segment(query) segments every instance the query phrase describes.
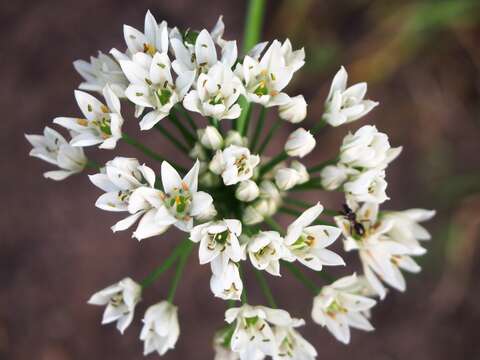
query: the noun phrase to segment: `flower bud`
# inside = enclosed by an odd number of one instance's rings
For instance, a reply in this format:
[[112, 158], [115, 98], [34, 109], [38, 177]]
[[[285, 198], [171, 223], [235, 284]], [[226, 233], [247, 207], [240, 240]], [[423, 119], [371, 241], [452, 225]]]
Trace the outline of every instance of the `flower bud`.
[[203, 222], [204, 221], [208, 221], [213, 219], [217, 214], [217, 212], [213, 204], [210, 204], [210, 206], [202, 212], [196, 216], [196, 219]]
[[207, 126], [205, 129], [201, 129], [197, 131], [198, 137], [200, 139], [200, 143], [206, 148], [212, 150], [217, 150], [221, 148], [223, 144], [223, 139], [221, 135], [217, 129], [215, 127], [211, 126]]
[[293, 97], [285, 104], [279, 106], [279, 115], [282, 119], [292, 123], [298, 123], [304, 120], [307, 114], [307, 104], [302, 94], [297, 96]]
[[289, 168], [284, 168], [277, 170], [277, 171], [275, 175], [275, 182], [279, 189], [285, 191], [290, 189], [296, 185], [300, 179], [300, 175], [299, 174], [296, 170]]
[[213, 157], [210, 163], [209, 164], [209, 170], [218, 175], [219, 175], [224, 171], [225, 165], [224, 159], [223, 156], [222, 151], [218, 150], [217, 150], [216, 154]]
[[340, 187], [348, 178], [348, 176], [358, 172], [354, 169], [350, 169], [345, 166], [341, 164], [331, 165], [327, 166], [322, 170], [320, 174], [321, 178], [321, 182], [324, 189], [329, 190], [334, 190]]
[[196, 142], [192, 148], [189, 153], [189, 156], [194, 159], [196, 159], [203, 160], [203, 161], [207, 160], [207, 154], [204, 148], [199, 142]]
[[241, 182], [240, 183], [236, 190], [235, 195], [237, 199], [244, 202], [248, 202], [252, 201], [258, 197], [259, 195], [259, 189], [257, 185], [254, 181], [250, 180], [246, 180]]
[[252, 225], [257, 224], [263, 221], [263, 216], [251, 205], [246, 207], [244, 212], [243, 215], [242, 220], [245, 225]]
[[293, 162], [292, 160], [290, 167], [295, 170], [296, 170], [299, 176], [298, 184], [302, 184], [307, 182], [310, 178], [310, 176], [308, 172], [306, 167], [300, 162], [296, 160], [294, 160]]
[[227, 147], [231, 145], [243, 146], [247, 146], [248, 142], [246, 138], [241, 136], [241, 134], [237, 131], [233, 130], [229, 130], [227, 133], [225, 140], [225, 147]]
[[217, 175], [211, 172], [211, 171], [207, 171], [205, 172], [199, 176], [199, 182], [202, 186], [209, 187], [215, 187], [220, 185], [221, 183], [221, 178]]
[[309, 153], [315, 148], [316, 142], [312, 134], [308, 131], [303, 128], [299, 128], [290, 134], [285, 145], [285, 150], [289, 156], [297, 156], [301, 158]]

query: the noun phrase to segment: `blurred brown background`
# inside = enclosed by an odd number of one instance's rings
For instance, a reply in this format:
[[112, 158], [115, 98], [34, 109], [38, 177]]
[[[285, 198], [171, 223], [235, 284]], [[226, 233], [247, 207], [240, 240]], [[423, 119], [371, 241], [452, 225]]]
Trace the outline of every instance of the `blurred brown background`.
[[[331, 78], [342, 63], [349, 71], [351, 81], [369, 81], [369, 97], [382, 103], [362, 122], [353, 123], [352, 129], [371, 122], [390, 135], [392, 144], [405, 146], [402, 156], [388, 168], [390, 202], [385, 207], [395, 209], [418, 207], [438, 209], [438, 215], [428, 226], [433, 235], [428, 254], [421, 260], [424, 270], [420, 275], [408, 276], [408, 291], [404, 294], [393, 292], [373, 312], [374, 334], [354, 331], [351, 345], [343, 346], [324, 330], [310, 323], [302, 332], [317, 348], [320, 359], [479, 359], [480, 287], [479, 281], [480, 173], [480, 12], [478, 0], [422, 1], [397, 1], [365, 0], [345, 1], [268, 1], [263, 38], [268, 39], [290, 37], [295, 47], [306, 47], [307, 64], [287, 90], [291, 94], [303, 93], [309, 101], [309, 122], [319, 118]], [[85, 176], [76, 176], [58, 184], [41, 178], [49, 165], [28, 157], [29, 146], [22, 133], [39, 133], [55, 116], [77, 114], [73, 91], [81, 80], [71, 66], [73, 60], [115, 47], [123, 48], [122, 23], [141, 28], [146, 10], [180, 28], [211, 28], [220, 14], [224, 14], [227, 39], [241, 39], [246, 3], [242, 1], [157, 0], [153, 1], [13, 1], [0, 3], [0, 24], [2, 36], [0, 101], [3, 114], [0, 129], [2, 151], [1, 166], [0, 329], [0, 358], [52, 360], [89, 359], [141, 359], [142, 345], [138, 339], [141, 316], [147, 305], [165, 297], [168, 287], [167, 277], [146, 292], [134, 322], [123, 337], [111, 326], [100, 326], [101, 309], [85, 304], [91, 293], [127, 275], [139, 280], [154, 268], [183, 235], [177, 232], [138, 243], [126, 232], [113, 235], [108, 227], [120, 217], [94, 208], [94, 201], [100, 193]], [[209, 289], [209, 268], [200, 266], [192, 256], [177, 296], [182, 334], [175, 351], [167, 353], [165, 359], [212, 359], [210, 342], [214, 330], [223, 325], [224, 302], [213, 298]], [[283, 278], [270, 281], [279, 305], [308, 320], [312, 296], [286, 273]], [[316, 153], [307, 159], [312, 164], [333, 156], [347, 128], [326, 129], [319, 138]], [[168, 157], [178, 157], [175, 151], [154, 133], [143, 134], [145, 141]], [[140, 157], [157, 170], [157, 165], [123, 143], [115, 153]], [[314, 196], [331, 207], [337, 209], [342, 199], [319, 193]], [[256, 304], [264, 301], [256, 285], [250, 285], [250, 297]], [[114, 156], [105, 150], [92, 156], [103, 162]], [[126, 126], [136, 136], [140, 131], [132, 118]], [[277, 138], [280, 145], [292, 128], [284, 128]]]

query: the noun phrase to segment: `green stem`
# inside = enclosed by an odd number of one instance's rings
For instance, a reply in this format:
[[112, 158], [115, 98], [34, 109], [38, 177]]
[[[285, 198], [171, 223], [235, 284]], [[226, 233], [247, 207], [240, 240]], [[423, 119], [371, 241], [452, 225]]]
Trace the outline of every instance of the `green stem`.
[[318, 132], [327, 125], [327, 122], [322, 118], [314, 127], [311, 131], [312, 134], [316, 134]]
[[265, 0], [250, 0], [249, 3], [246, 21], [244, 31], [243, 51], [246, 53], [259, 41], [262, 26], [263, 22], [263, 18], [265, 5]]
[[197, 126], [193, 119], [188, 112], [188, 111], [185, 110], [182, 105], [178, 105], [176, 108], [178, 112], [179, 112], [184, 116], [194, 132], [196, 133], [197, 127]]
[[247, 293], [246, 287], [245, 276], [243, 269], [240, 263], [238, 263], [239, 271], [242, 282], [244, 284], [243, 289], [241, 296], [241, 300], [242, 304], [246, 304], [248, 302]]
[[284, 231], [280, 224], [272, 218], [270, 217], [265, 217], [264, 220], [272, 229], [283, 235], [284, 233]]
[[184, 269], [192, 249], [193, 249], [193, 243], [189, 240], [188, 244], [185, 249], [180, 258], [172, 283], [169, 293], [168, 297], [168, 301], [172, 304], [179, 283]]
[[330, 159], [316, 165], [308, 169], [308, 172], [311, 173], [320, 172], [324, 168], [329, 165], [332, 165], [337, 163], [339, 159], [339, 157], [338, 156], [333, 159]]
[[257, 269], [255, 269], [255, 274], [258, 281], [266, 299], [270, 307], [275, 308], [279, 307], [277, 306], [270, 288], [265, 277], [261, 271]]
[[319, 287], [298, 268], [293, 264], [285, 261], [282, 261], [282, 266], [286, 267], [292, 275], [300, 281], [304, 286], [310, 290], [316, 295], [320, 291], [320, 287]]
[[215, 127], [218, 131], [219, 129], [219, 120], [214, 118], [209, 117], [209, 119], [208, 119], [211, 126]]
[[156, 129], [160, 131], [161, 134], [165, 137], [175, 146], [181, 151], [186, 154], [190, 153], [189, 152], [187, 148], [175, 137], [159, 123], [158, 122], [155, 126]]
[[260, 155], [263, 153], [270, 141], [273, 136], [280, 126], [282, 122], [281, 120], [277, 120], [272, 126], [269, 131], [263, 142], [261, 144], [257, 153]]
[[89, 160], [88, 158], [86, 165], [84, 165], [88, 168], [95, 170], [98, 170], [102, 167], [99, 164], [92, 160]]
[[273, 158], [267, 163], [261, 167], [260, 172], [260, 176], [261, 176], [267, 173], [272, 169], [278, 164], [288, 158], [288, 154], [284, 151], [282, 151], [282, 152]]
[[260, 111], [257, 123], [253, 137], [250, 145], [250, 149], [251, 149], [253, 153], [256, 146], [261, 132], [262, 132], [264, 125], [266, 114], [267, 108], [262, 106], [260, 110]]
[[172, 112], [171, 112], [169, 116], [169, 118], [177, 129], [180, 131], [189, 145], [193, 145], [195, 142], [196, 137], [189, 132], [183, 125], [179, 120], [177, 116]]
[[178, 258], [184, 251], [186, 247], [191, 241], [185, 238], [173, 251], [167, 259], [144, 279], [141, 282], [142, 289], [151, 286], [157, 279], [159, 277], [166, 271], [171, 267]]

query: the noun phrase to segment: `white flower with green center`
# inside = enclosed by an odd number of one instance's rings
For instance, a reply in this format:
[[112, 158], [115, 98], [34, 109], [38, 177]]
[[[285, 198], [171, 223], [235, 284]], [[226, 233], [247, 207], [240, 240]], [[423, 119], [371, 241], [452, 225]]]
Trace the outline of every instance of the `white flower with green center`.
[[188, 232], [192, 231], [194, 218], [201, 215], [206, 211], [210, 211], [213, 200], [211, 196], [207, 193], [202, 191], [198, 191], [198, 177], [200, 164], [198, 160], [183, 179], [182, 179], [176, 170], [166, 161], [162, 161], [161, 172], [161, 176], [163, 187], [163, 191], [160, 196], [163, 203], [156, 217], [157, 221], [166, 226], [173, 225], [183, 231]]
[[285, 256], [284, 240], [278, 232], [274, 231], [262, 231], [255, 235], [251, 238], [247, 245], [247, 252], [252, 265], [259, 270], [264, 270], [275, 276], [280, 276], [280, 259]]
[[79, 90], [93, 91], [101, 93], [106, 85], [109, 85], [113, 92], [120, 98], [125, 97], [124, 92], [128, 85], [128, 81], [123, 72], [118, 62], [108, 55], [98, 51], [97, 57], [93, 56], [90, 57], [90, 62], [83, 60], [77, 60], [72, 63], [76, 71], [83, 77], [84, 81], [79, 86]]
[[170, 60], [167, 53], [157, 53], [152, 57], [143, 53], [136, 53], [131, 60], [120, 60], [121, 67], [130, 83], [125, 92], [126, 97], [136, 105], [136, 116], [139, 117], [146, 108], [151, 110], [143, 116], [139, 126], [143, 130], [149, 130], [157, 123], [164, 118], [169, 115], [170, 111], [174, 105], [181, 101], [189, 89], [192, 79], [193, 73], [184, 73], [179, 75], [174, 82], [172, 77]]
[[340, 162], [345, 165], [353, 168], [374, 169], [378, 169], [382, 170], [399, 155], [402, 149], [401, 147], [391, 148], [387, 135], [378, 131], [375, 126], [367, 125], [358, 129], [354, 134], [350, 133], [344, 138], [340, 151]]
[[103, 90], [103, 95], [107, 105], [104, 104], [91, 95], [82, 91], [76, 90], [75, 95], [76, 100], [84, 118], [60, 117], [55, 118], [53, 122], [70, 130], [75, 134], [70, 142], [71, 146], [86, 147], [100, 144], [98, 148], [107, 149], [111, 149], [115, 148], [117, 142], [122, 136], [121, 128], [123, 124], [123, 119], [120, 112], [120, 101], [108, 84]]
[[292, 319], [287, 311], [278, 309], [273, 309], [262, 306], [253, 306], [245, 304], [240, 307], [228, 309], [225, 314], [225, 319], [227, 323], [231, 324], [236, 321], [235, 328], [231, 340], [231, 350], [239, 355], [241, 360], [249, 360], [259, 358], [259, 352], [266, 356], [277, 356], [278, 348], [274, 334], [271, 327], [272, 325], [279, 326], [286, 326], [292, 323]]
[[255, 167], [259, 164], [260, 160], [259, 155], [251, 155], [249, 148], [234, 145], [230, 145], [222, 151], [218, 150], [209, 165], [209, 169], [214, 173], [222, 176], [224, 184], [228, 186], [236, 184], [242, 181], [250, 179], [253, 175]]
[[161, 357], [169, 350], [174, 348], [180, 334], [180, 330], [178, 320], [178, 308], [167, 301], [163, 301], [149, 307], [146, 312], [143, 321], [144, 324], [140, 334], [140, 338], [144, 343], [144, 355], [148, 355], [156, 351]]
[[195, 80], [202, 74], [208, 73], [210, 69], [219, 62], [223, 64], [226, 68], [231, 69], [236, 62], [238, 53], [236, 41], [223, 41], [219, 39], [223, 33], [220, 28], [215, 29], [215, 40], [220, 40], [219, 44], [221, 48], [221, 57], [219, 61], [215, 44], [210, 33], [204, 29], [198, 33], [193, 31], [187, 32], [183, 39], [171, 38], [171, 45], [175, 55], [175, 59], [172, 63], [173, 69], [179, 74], [193, 72]]
[[242, 225], [240, 221], [235, 219], [223, 219], [225, 220], [214, 221], [195, 226], [190, 233], [190, 240], [199, 244], [199, 260], [202, 265], [212, 262], [212, 268], [214, 261], [221, 272], [222, 267], [227, 265], [229, 261], [238, 262], [244, 258], [244, 250], [240, 245], [238, 238], [242, 232]]
[[342, 66], [333, 79], [330, 90], [325, 103], [325, 111], [323, 117], [326, 122], [334, 127], [357, 120], [369, 113], [379, 103], [369, 100], [364, 100], [367, 89], [367, 84], [363, 82], [351, 86], [347, 89], [347, 83], [348, 75], [344, 67]]
[[341, 278], [330, 285], [323, 287], [321, 291], [314, 299], [312, 311], [312, 317], [315, 322], [322, 326], [327, 328], [335, 337], [338, 340], [346, 344], [350, 343], [350, 327], [366, 331], [375, 330], [368, 320], [366, 314], [377, 302], [373, 299], [360, 295], [356, 292], [352, 291], [356, 286], [357, 278], [354, 273], [353, 275]]
[[189, 92], [185, 97], [183, 101], [184, 107], [188, 110], [199, 113], [206, 117], [211, 117], [218, 120], [225, 119], [235, 119], [239, 117], [241, 112], [240, 105], [236, 103], [243, 90], [243, 86], [239, 78], [233, 74], [230, 68], [220, 62], [218, 62], [210, 68], [206, 74], [200, 74], [197, 81], [196, 89]]
[[55, 170], [46, 172], [43, 174], [45, 178], [60, 181], [74, 174], [82, 172], [87, 163], [87, 159], [82, 148], [71, 146], [60, 133], [46, 126], [44, 129], [43, 135], [33, 135], [25, 134], [25, 136], [28, 141], [33, 147], [29, 154], [30, 156], [38, 158], [60, 168], [60, 170]]
[[346, 265], [341, 257], [332, 251], [325, 248], [329, 246], [339, 237], [341, 231], [338, 227], [323, 225], [311, 225], [323, 211], [323, 206], [318, 203], [316, 205], [304, 211], [293, 223], [289, 225], [285, 239], [285, 244], [289, 254], [284, 258], [288, 261], [293, 261], [297, 260], [306, 266], [316, 271], [322, 270], [323, 266], [331, 266]]
[[126, 278], [115, 284], [110, 286], [92, 295], [88, 302], [89, 304], [101, 306], [106, 306], [102, 320], [102, 324], [117, 322], [117, 329], [123, 334], [125, 330], [131, 323], [133, 319], [135, 307], [141, 298], [141, 286], [130, 278]]
[[245, 56], [242, 63], [236, 66], [235, 72], [242, 81], [244, 85], [247, 99], [252, 102], [258, 103], [268, 107], [284, 105], [290, 101], [290, 97], [286, 93], [282, 92], [291, 80], [293, 73], [293, 68], [288, 66], [284, 57], [281, 43], [277, 40], [274, 40], [260, 60], [258, 60], [249, 56]]
[[278, 347], [277, 354], [273, 356], [273, 360], [280, 360], [284, 359], [295, 360], [311, 360], [316, 358], [317, 353], [314, 347], [307, 341], [303, 337], [296, 329], [297, 328], [304, 325], [305, 321], [302, 319], [292, 319], [292, 323], [285, 326], [275, 326], [273, 330]]

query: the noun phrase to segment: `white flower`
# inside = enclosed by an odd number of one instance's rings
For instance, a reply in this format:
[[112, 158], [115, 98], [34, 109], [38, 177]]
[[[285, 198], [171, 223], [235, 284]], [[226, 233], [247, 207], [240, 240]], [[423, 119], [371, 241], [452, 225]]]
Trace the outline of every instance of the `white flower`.
[[250, 239], [247, 245], [247, 251], [251, 262], [254, 267], [260, 270], [264, 270], [275, 276], [280, 276], [280, 265], [279, 260], [285, 255], [284, 243], [283, 245], [284, 240], [278, 232], [274, 231], [261, 231]]
[[[209, 221], [216, 217], [218, 213], [213, 203], [211, 203], [207, 209], [203, 211], [195, 217], [196, 219], [197, 220], [201, 222], [208, 221]], [[214, 174], [209, 173], [212, 175]]]
[[358, 83], [346, 89], [348, 75], [344, 67], [342, 66], [333, 79], [330, 90], [325, 105], [325, 111], [323, 118], [332, 126], [337, 126], [354, 121], [362, 117], [372, 110], [379, 103], [369, 100], [363, 100], [367, 90], [367, 83]]
[[212, 150], [216, 150], [220, 149], [223, 145], [223, 139], [220, 133], [214, 126], [208, 126], [204, 129], [199, 129], [197, 132], [200, 143], [206, 148]]
[[174, 82], [171, 73], [171, 67], [170, 60], [167, 53], [157, 53], [152, 57], [146, 54], [140, 52], [133, 55], [132, 60], [123, 59], [119, 61], [124, 72], [130, 83], [125, 92], [126, 97], [136, 105], [136, 116], [139, 117], [145, 108], [153, 108], [153, 110], [144, 115], [140, 123], [140, 128], [143, 130], [151, 129], [154, 125], [168, 115], [172, 107], [183, 99], [190, 86], [193, 73], [181, 73]]
[[287, 326], [292, 323], [292, 319], [286, 310], [272, 309], [262, 306], [252, 306], [245, 304], [238, 308], [231, 308], [226, 311], [225, 316], [226, 322], [230, 324], [236, 321], [235, 329], [231, 339], [231, 350], [239, 354], [241, 360], [262, 359], [259, 353], [266, 356], [276, 356], [278, 348], [274, 334], [270, 325], [281, 326]]
[[410, 210], [398, 211], [389, 211], [384, 213], [383, 219], [392, 222], [392, 226], [388, 233], [388, 235], [392, 240], [400, 243], [408, 247], [413, 255], [422, 255], [427, 251], [420, 245], [419, 241], [430, 240], [431, 236], [425, 228], [418, 223], [429, 220], [435, 215], [435, 210], [415, 209], [408, 209]]
[[291, 162], [290, 168], [296, 170], [299, 176], [298, 183], [299, 184], [303, 184], [309, 181], [310, 177], [306, 167], [300, 162], [296, 160], [295, 160]]
[[88, 302], [89, 304], [102, 306], [106, 306], [102, 320], [102, 324], [107, 324], [113, 322], [117, 322], [117, 328], [122, 334], [131, 323], [133, 319], [135, 307], [141, 298], [141, 286], [130, 278], [126, 278], [115, 284], [110, 286], [92, 295]]
[[148, 308], [143, 319], [144, 324], [140, 334], [140, 340], [144, 341], [144, 355], [148, 355], [155, 351], [161, 356], [165, 354], [169, 350], [174, 348], [179, 336], [180, 332], [178, 320], [178, 308], [167, 301], [163, 301]]
[[251, 155], [249, 148], [234, 145], [230, 145], [222, 151], [217, 151], [210, 164], [209, 167], [211, 171], [222, 176], [225, 186], [233, 185], [239, 182], [250, 179], [252, 177], [254, 168], [258, 165], [260, 159], [258, 155]]
[[46, 178], [59, 181], [64, 179], [73, 174], [83, 171], [87, 163], [87, 159], [85, 156], [82, 148], [71, 146], [60, 133], [46, 126], [44, 129], [43, 135], [33, 135], [25, 134], [26, 138], [33, 147], [29, 154], [30, 156], [35, 157], [59, 167], [62, 170], [55, 170], [46, 172], [42, 175]]
[[122, 137], [121, 128], [123, 123], [123, 119], [120, 113], [120, 101], [108, 84], [103, 90], [103, 95], [105, 99], [107, 106], [91, 95], [82, 91], [76, 90], [75, 97], [79, 107], [85, 118], [58, 117], [52, 121], [74, 132], [75, 134], [70, 142], [71, 146], [85, 147], [100, 144], [98, 148], [111, 149], [115, 148], [117, 141]]
[[302, 121], [306, 118], [307, 112], [307, 104], [302, 94], [294, 97], [290, 98], [288, 102], [284, 104], [279, 106], [279, 115], [282, 119], [292, 123], [298, 123]]
[[288, 190], [292, 188], [300, 182], [300, 175], [296, 170], [289, 168], [279, 168], [275, 173], [275, 182], [279, 189], [284, 191]]
[[290, 40], [286, 39], [282, 45], [282, 48], [281, 48], [285, 63], [286, 66], [291, 69], [291, 71], [295, 72], [301, 68], [305, 63], [304, 58], [305, 60], [305, 53], [304, 48], [297, 50], [293, 50]]
[[286, 104], [290, 99], [288, 95], [281, 91], [287, 86], [291, 79], [293, 74], [293, 69], [287, 65], [280, 42], [275, 39], [262, 57], [260, 61], [247, 55], [244, 58], [243, 63], [236, 66], [235, 73], [242, 79], [246, 92], [246, 96], [249, 101], [262, 104], [267, 107], [277, 106]]
[[367, 297], [356, 294], [351, 290], [357, 281], [356, 274], [341, 278], [330, 285], [324, 286], [319, 294], [314, 299], [312, 311], [312, 317], [314, 321], [320, 325], [326, 327], [334, 335], [336, 339], [346, 344], [350, 343], [350, 327], [366, 331], [372, 331], [373, 327], [368, 320], [365, 313], [376, 304], [376, 301]]
[[182, 179], [176, 170], [167, 162], [163, 160], [161, 168], [161, 177], [164, 191], [161, 196], [164, 206], [162, 206], [156, 217], [156, 221], [166, 225], [173, 225], [183, 231], [189, 232], [193, 226], [193, 218], [200, 216], [206, 212], [211, 212], [212, 197], [207, 193], [202, 191], [198, 191], [198, 185], [199, 161], [197, 161], [189, 172]]
[[195, 226], [190, 233], [190, 240], [199, 244], [199, 260], [202, 265], [212, 262], [212, 269], [215, 265], [219, 269], [227, 265], [229, 261], [238, 262], [244, 257], [244, 252], [240, 245], [238, 238], [242, 232], [242, 225], [240, 221], [235, 219], [225, 219], [223, 220], [210, 222]]
[[89, 91], [93, 91], [101, 93], [106, 85], [108, 84], [117, 97], [124, 97], [124, 92], [128, 84], [128, 82], [118, 63], [108, 55], [99, 51], [97, 57], [93, 56], [90, 57], [90, 62], [83, 60], [77, 60], [72, 63], [76, 71], [83, 77], [84, 81], [79, 85], [79, 89]]
[[323, 206], [318, 203], [316, 205], [304, 211], [293, 223], [289, 225], [285, 239], [285, 244], [289, 254], [284, 258], [288, 261], [298, 260], [304, 265], [316, 271], [320, 271], [324, 265], [330, 266], [345, 265], [344, 261], [340, 256], [325, 248], [330, 245], [338, 238], [341, 233], [340, 229], [334, 226], [318, 225], [309, 225], [316, 220], [323, 210]]
[[346, 251], [358, 250], [363, 269], [366, 278], [375, 292], [383, 299], [386, 295], [386, 290], [379, 279], [398, 290], [403, 292], [406, 288], [406, 283], [400, 269], [415, 273], [420, 271], [420, 267], [416, 263], [409, 255], [417, 255], [415, 251], [401, 243], [392, 240], [388, 235], [393, 225], [392, 219], [378, 219], [378, 204], [372, 203], [365, 203], [359, 209], [353, 208], [356, 218], [356, 222], [362, 225], [362, 229], [360, 233], [358, 228], [352, 227], [350, 222], [345, 216], [336, 216], [335, 221], [342, 230], [345, 237], [344, 246]]
[[212, 262], [212, 270], [214, 270], [210, 281], [210, 285], [212, 293], [217, 297], [226, 300], [240, 300], [243, 289], [243, 283], [239, 272], [238, 265], [231, 261], [224, 265], [220, 268], [216, 268]]
[[235, 119], [239, 117], [241, 112], [240, 105], [236, 103], [240, 95], [243, 91], [243, 87], [239, 78], [233, 74], [232, 70], [221, 62], [218, 62], [210, 68], [206, 74], [202, 74], [198, 77], [196, 89], [189, 92], [185, 97], [183, 101], [184, 107], [190, 111], [197, 112], [206, 117], [211, 117], [218, 120], [225, 119]]
[[[175, 59], [172, 63], [173, 69], [179, 74], [190, 72], [194, 73], [196, 79], [201, 74], [207, 73], [209, 69], [219, 62], [216, 49], [212, 37], [208, 31], [203, 29], [193, 41], [187, 37], [183, 40], [174, 38], [171, 39], [171, 45], [175, 55]], [[221, 42], [221, 57], [220, 62], [230, 69], [237, 60], [237, 51], [236, 41]], [[217, 29], [214, 29], [216, 33], [215, 37], [218, 42], [219, 39]]]
[[259, 195], [260, 191], [258, 186], [254, 181], [250, 180], [245, 180], [241, 182], [240, 182], [235, 192], [235, 195], [238, 200], [245, 202], [249, 202], [255, 200]]
[[329, 165], [322, 169], [320, 175], [321, 177], [322, 187], [327, 190], [334, 190], [340, 187], [344, 183], [346, 182], [350, 175], [359, 174], [359, 170], [352, 169], [340, 163], [334, 165]]
[[383, 170], [393, 160], [399, 155], [402, 149], [401, 147], [391, 148], [387, 135], [378, 131], [375, 126], [365, 125], [356, 131], [354, 134], [350, 133], [344, 138], [340, 151], [340, 162], [350, 167], [356, 168], [377, 169]]
[[284, 149], [289, 156], [302, 158], [311, 152], [314, 148], [316, 144], [315, 138], [313, 136], [310, 132], [302, 128], [298, 128], [298, 129], [291, 133], [286, 142]]
[[152, 57], [158, 52], [163, 53], [167, 53], [169, 46], [169, 36], [167, 23], [163, 20], [159, 25], [155, 18], [148, 10], [145, 17], [144, 32], [143, 33], [128, 25], [124, 25], [124, 38], [128, 49], [129, 55], [134, 55], [137, 53], [145, 53]]
[[[102, 210], [118, 212], [127, 211], [137, 202], [135, 198], [138, 197], [138, 192], [133, 198], [133, 204], [131, 204], [132, 193], [139, 188], [146, 188], [141, 192], [154, 191], [155, 177], [153, 170], [146, 166], [139, 163], [138, 160], [131, 158], [117, 157], [106, 163], [104, 171], [94, 175], [89, 176], [92, 183], [106, 192], [98, 198], [95, 205]], [[132, 212], [130, 216], [116, 223], [112, 228], [113, 232], [125, 230], [132, 226], [141, 216], [146, 214], [148, 208], [143, 208], [139, 210]], [[137, 232], [142, 226], [138, 225]], [[150, 214], [145, 218], [150, 218]], [[145, 222], [141, 221], [142, 225]]]
[[305, 321], [302, 319], [292, 319], [291, 324], [284, 326], [275, 326], [273, 330], [278, 347], [277, 354], [273, 356], [274, 360], [290, 359], [291, 360], [311, 360], [316, 358], [317, 353], [314, 347], [307, 341], [300, 334], [295, 328], [305, 325]]
[[352, 199], [358, 202], [368, 202], [383, 203], [390, 198], [386, 195], [387, 182], [385, 180], [385, 171], [374, 169], [373, 170], [369, 170], [352, 177], [342, 186], [346, 194], [347, 198]]
[[225, 147], [227, 147], [231, 145], [246, 147], [248, 146], [248, 140], [246, 137], [242, 137], [241, 135], [238, 131], [232, 130], [228, 130], [225, 138], [224, 143]]

